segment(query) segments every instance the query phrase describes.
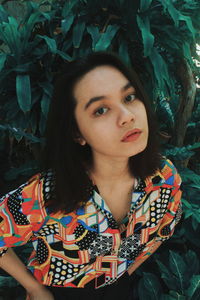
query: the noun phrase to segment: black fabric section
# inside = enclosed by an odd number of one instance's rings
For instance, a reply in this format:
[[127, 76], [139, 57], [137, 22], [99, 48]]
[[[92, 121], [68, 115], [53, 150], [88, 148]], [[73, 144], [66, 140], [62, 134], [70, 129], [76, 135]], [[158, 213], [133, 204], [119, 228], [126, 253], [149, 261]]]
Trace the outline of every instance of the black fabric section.
[[[78, 288], [50, 287], [46, 286], [46, 287], [54, 296], [55, 300], [65, 300], [69, 299], [78, 300], [129, 300], [136, 300], [131, 295], [131, 291], [132, 289], [130, 275], [129, 277], [128, 272], [125, 272], [117, 281], [112, 284], [108, 286], [95, 289], [95, 280], [91, 281], [94, 283], [91, 285], [87, 284], [87, 288]], [[99, 284], [103, 278], [104, 277], [100, 278], [99, 279]], [[80, 280], [82, 279], [81, 277]]]
[[162, 178], [158, 175], [156, 176], [152, 179], [153, 184], [158, 184], [161, 180]]

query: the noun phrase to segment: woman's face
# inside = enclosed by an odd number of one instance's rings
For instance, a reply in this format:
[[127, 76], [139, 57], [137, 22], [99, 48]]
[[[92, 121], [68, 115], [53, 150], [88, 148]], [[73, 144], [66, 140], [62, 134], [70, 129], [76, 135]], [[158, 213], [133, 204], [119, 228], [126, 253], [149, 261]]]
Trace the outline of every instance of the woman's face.
[[[110, 158], [128, 158], [139, 153], [145, 149], [147, 145], [148, 135], [148, 127], [146, 111], [143, 103], [138, 99], [134, 88], [129, 82], [127, 78], [117, 69], [108, 65], [99, 66], [85, 74], [75, 85], [73, 93], [77, 103], [75, 110], [75, 117], [82, 137], [82, 141], [88, 143], [91, 147], [94, 157], [103, 156]], [[138, 128], [141, 132], [136, 139], [128, 142], [123, 142], [122, 139], [127, 132]]]

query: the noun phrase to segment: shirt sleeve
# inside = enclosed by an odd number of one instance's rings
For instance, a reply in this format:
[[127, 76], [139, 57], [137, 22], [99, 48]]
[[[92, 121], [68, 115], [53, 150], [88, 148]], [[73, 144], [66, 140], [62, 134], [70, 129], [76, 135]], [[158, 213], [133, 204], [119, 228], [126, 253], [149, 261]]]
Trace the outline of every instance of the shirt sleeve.
[[[164, 171], [167, 178], [166, 183], [172, 181], [173, 179], [173, 183], [171, 187], [171, 194], [168, 202], [167, 209], [163, 217], [160, 225], [157, 232], [156, 241], [163, 241], [167, 240], [173, 235], [175, 228], [175, 227], [180, 220], [182, 215], [182, 207], [181, 198], [182, 192], [180, 188], [181, 186], [181, 178], [177, 171], [175, 167], [170, 160], [167, 160], [167, 166], [165, 167], [165, 171]], [[169, 172], [166, 171], [168, 168]]]
[[0, 256], [4, 255], [9, 247], [21, 246], [25, 244], [29, 241], [33, 234], [34, 227], [41, 223], [43, 219], [40, 212], [40, 207], [38, 198], [39, 192], [39, 174], [36, 174], [23, 184], [16, 189], [3, 196], [0, 200]]

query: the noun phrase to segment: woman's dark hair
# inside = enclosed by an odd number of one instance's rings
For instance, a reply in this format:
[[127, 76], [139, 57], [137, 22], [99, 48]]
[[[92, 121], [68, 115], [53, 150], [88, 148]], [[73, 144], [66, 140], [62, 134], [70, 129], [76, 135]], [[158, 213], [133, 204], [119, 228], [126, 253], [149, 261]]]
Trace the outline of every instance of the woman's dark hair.
[[76, 83], [87, 73], [98, 66], [107, 65], [113, 66], [117, 69], [128, 79], [135, 89], [138, 97], [144, 104], [147, 115], [149, 130], [149, 134], [147, 146], [145, 150], [138, 154], [129, 158], [129, 167], [133, 176], [143, 179], [153, 174], [156, 170], [160, 168], [161, 155], [159, 153], [159, 147], [157, 137], [157, 127], [155, 121], [155, 117], [150, 107], [150, 102], [146, 93], [137, 75], [134, 70], [130, 70], [120, 59], [116, 54], [102, 51], [100, 52], [94, 52], [87, 55], [67, 64], [55, 84], [52, 100], [49, 111], [45, 135], [46, 142], [41, 155], [41, 167], [42, 171], [47, 172], [50, 168], [54, 175], [55, 187], [45, 205], [47, 207], [52, 207], [54, 212], [61, 210], [66, 213], [72, 211], [87, 202], [90, 196], [91, 190], [91, 181], [86, 173], [86, 167], [92, 167], [92, 153], [89, 145], [82, 146], [74, 140], [80, 133], [75, 118], [74, 113], [76, 105], [76, 100], [73, 96], [73, 89]]

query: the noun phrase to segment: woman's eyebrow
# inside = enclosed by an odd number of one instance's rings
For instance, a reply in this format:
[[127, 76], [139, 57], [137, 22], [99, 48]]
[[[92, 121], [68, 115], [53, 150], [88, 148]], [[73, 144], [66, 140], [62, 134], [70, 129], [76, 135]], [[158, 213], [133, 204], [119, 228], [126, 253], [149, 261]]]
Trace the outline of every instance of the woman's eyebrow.
[[[85, 110], [93, 103], [104, 99], [108, 97], [101, 95], [103, 96], [99, 96], [93, 97], [85, 104], [84, 109]], [[123, 92], [130, 88], [131, 86], [132, 88], [132, 84], [129, 82], [127, 83], [126, 84], [126, 85], [121, 88], [121, 92]]]

